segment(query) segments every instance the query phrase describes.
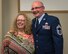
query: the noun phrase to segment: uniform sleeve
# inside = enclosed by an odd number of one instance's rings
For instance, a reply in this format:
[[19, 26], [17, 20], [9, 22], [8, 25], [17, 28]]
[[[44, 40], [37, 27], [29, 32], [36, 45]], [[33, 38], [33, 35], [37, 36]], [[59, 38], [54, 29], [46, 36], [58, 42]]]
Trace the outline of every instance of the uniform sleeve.
[[63, 54], [63, 36], [61, 27], [60, 22], [58, 18], [57, 18], [53, 20], [52, 23], [52, 34], [54, 43], [55, 53], [56, 54]]

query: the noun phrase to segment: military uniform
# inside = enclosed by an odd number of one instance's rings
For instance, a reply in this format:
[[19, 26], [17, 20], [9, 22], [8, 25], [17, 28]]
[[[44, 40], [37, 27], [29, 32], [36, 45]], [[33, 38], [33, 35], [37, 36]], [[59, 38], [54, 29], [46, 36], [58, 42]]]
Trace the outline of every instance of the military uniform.
[[37, 27], [36, 29], [36, 19], [35, 17], [32, 21], [32, 31], [34, 36], [35, 48], [35, 54], [63, 54], [63, 39], [62, 35], [63, 37], [62, 33], [61, 26], [58, 18], [54, 16], [51, 16], [46, 13], [45, 14], [40, 23]]

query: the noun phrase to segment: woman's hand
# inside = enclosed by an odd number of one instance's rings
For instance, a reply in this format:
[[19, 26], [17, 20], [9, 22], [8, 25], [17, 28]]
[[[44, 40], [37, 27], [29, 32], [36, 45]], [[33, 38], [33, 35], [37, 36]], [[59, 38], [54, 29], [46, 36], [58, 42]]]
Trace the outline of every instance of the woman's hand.
[[4, 47], [9, 46], [10, 42], [11, 44], [10, 38], [7, 38], [3, 40], [3, 45]]

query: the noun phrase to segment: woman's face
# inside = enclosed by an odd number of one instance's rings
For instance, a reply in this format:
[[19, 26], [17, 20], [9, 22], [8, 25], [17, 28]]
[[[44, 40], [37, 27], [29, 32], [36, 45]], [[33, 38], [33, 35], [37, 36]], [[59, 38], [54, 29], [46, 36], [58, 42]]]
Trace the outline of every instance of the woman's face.
[[17, 23], [16, 21], [17, 25], [17, 27], [20, 29], [24, 29], [25, 25], [25, 17], [23, 15], [19, 15], [17, 19]]

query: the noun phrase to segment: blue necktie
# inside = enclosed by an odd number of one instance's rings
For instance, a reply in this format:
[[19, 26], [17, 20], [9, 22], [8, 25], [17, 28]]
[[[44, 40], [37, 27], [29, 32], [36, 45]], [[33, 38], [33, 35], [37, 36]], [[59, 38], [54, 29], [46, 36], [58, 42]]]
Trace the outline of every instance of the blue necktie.
[[39, 22], [37, 18], [36, 21], [36, 30], [38, 28]]

